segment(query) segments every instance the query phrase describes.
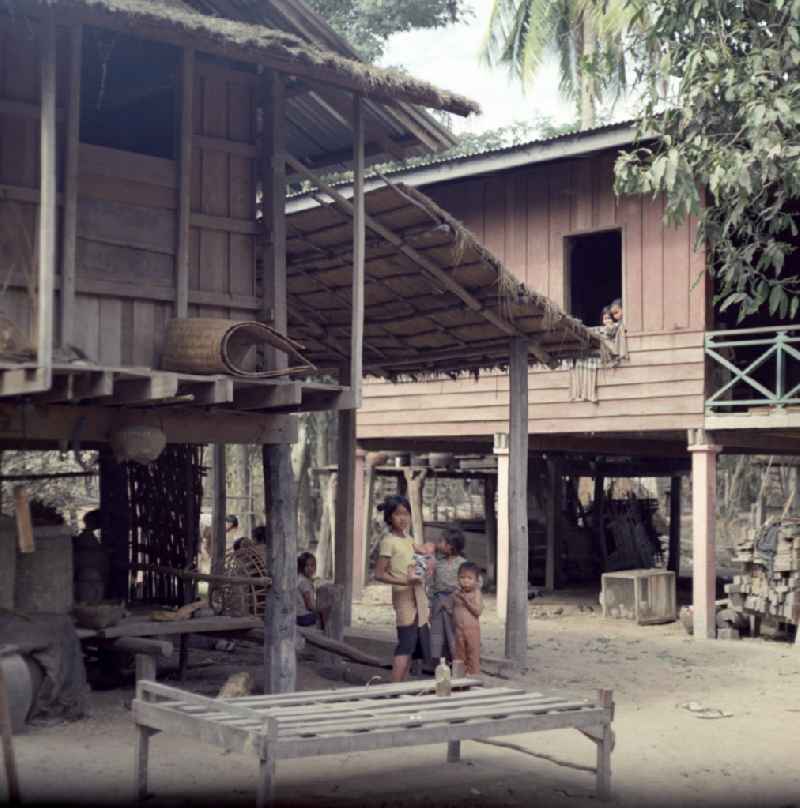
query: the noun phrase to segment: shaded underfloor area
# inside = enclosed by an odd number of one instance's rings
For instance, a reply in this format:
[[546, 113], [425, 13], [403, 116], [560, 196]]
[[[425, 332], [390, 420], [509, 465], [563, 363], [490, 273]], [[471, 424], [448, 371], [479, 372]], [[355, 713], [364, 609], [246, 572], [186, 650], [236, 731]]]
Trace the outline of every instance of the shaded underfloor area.
[[[795, 714], [800, 710], [800, 656], [792, 645], [762, 640], [696, 642], [687, 636], [679, 623], [642, 627], [626, 621], [603, 619], [589, 596], [567, 593], [534, 600], [530, 605], [529, 670], [518, 682], [531, 690], [588, 693], [599, 687], [613, 687], [617, 708], [615, 724], [617, 745], [612, 757], [614, 805], [793, 805], [800, 790], [800, 775], [793, 763], [800, 733]], [[509, 751], [465, 741], [462, 763], [446, 765], [444, 745], [278, 763], [277, 799], [280, 805], [384, 806], [419, 805], [454, 806], [595, 805], [593, 776]], [[133, 771], [133, 727], [124, 702], [133, 695], [129, 688], [93, 694], [94, 714], [90, 720], [48, 729], [38, 729], [16, 738], [23, 799], [96, 803], [123, 802], [129, 798]], [[254, 804], [257, 770], [255, 759], [229, 754], [177, 736], [156, 736], [152, 746], [152, 804]], [[259, 648], [242, 646], [234, 654], [194, 651], [187, 687], [212, 694], [232, 670], [260, 670]], [[582, 765], [593, 765], [594, 746], [573, 730], [562, 730], [511, 739], [531, 750]], [[368, 599], [354, 608], [354, 632], [392, 641], [392, 610], [371, 586]], [[503, 632], [488, 598], [483, 628], [483, 649], [489, 656], [502, 654]], [[315, 689], [337, 686], [307, 662], [301, 664], [300, 688]], [[706, 721], [684, 706], [691, 703], [732, 715]]]

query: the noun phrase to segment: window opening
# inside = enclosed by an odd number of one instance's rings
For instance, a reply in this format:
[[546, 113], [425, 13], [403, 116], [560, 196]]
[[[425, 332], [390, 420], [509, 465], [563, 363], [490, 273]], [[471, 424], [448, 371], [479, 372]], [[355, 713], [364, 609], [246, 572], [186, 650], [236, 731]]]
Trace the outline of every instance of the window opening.
[[176, 159], [178, 134], [178, 79], [181, 55], [180, 49], [172, 45], [144, 40], [109, 30], [85, 27], [82, 54], [80, 139], [84, 143], [169, 159]]
[[604, 307], [610, 305], [613, 301], [622, 299], [622, 237], [620, 229], [566, 237], [566, 259], [568, 283], [567, 311], [588, 326], [601, 326], [601, 313]]

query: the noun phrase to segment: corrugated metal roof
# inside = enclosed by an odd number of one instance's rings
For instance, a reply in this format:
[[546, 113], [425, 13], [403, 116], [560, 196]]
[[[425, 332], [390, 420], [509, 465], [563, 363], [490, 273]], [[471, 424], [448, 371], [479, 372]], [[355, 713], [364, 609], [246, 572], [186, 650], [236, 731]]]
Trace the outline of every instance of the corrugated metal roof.
[[[365, 186], [368, 191], [383, 183], [383, 176], [421, 187], [439, 182], [537, 163], [585, 154], [627, 144], [634, 141], [638, 122], [634, 120], [624, 121], [532, 140], [511, 146], [490, 148], [467, 154], [449, 154], [433, 155], [384, 168], [379, 172], [367, 173]], [[311, 199], [311, 192], [302, 192], [289, 195], [289, 211], [295, 211], [317, 203]], [[330, 184], [347, 194], [351, 185], [349, 177]]]

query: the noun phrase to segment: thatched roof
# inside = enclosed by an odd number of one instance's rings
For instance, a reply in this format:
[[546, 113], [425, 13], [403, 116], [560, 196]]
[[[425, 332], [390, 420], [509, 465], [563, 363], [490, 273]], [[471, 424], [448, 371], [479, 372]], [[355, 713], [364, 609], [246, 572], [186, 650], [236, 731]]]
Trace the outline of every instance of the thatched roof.
[[[563, 359], [599, 354], [603, 349], [596, 335], [546, 297], [526, 288], [461, 224], [421, 192], [408, 186], [391, 185], [366, 193], [367, 229], [364, 348], [365, 373], [391, 378], [465, 372], [506, 366], [511, 336], [523, 336], [530, 340], [531, 361], [554, 364]], [[352, 222], [345, 202], [326, 204], [288, 216], [288, 270], [289, 334], [306, 346], [306, 355], [319, 367], [336, 367], [349, 352], [352, 272]]]
[[75, 15], [89, 23], [124, 29], [130, 33], [180, 44], [191, 44], [201, 50], [264, 65], [294, 75], [304, 76], [361, 93], [365, 96], [390, 103], [402, 101], [465, 115], [479, 112], [478, 105], [462, 96], [445, 91], [396, 71], [378, 68], [317, 47], [298, 37], [280, 30], [205, 15], [183, 8], [177, 1], [159, 2], [155, 0], [6, 0], [8, 11], [34, 9], [50, 6], [63, 15]]

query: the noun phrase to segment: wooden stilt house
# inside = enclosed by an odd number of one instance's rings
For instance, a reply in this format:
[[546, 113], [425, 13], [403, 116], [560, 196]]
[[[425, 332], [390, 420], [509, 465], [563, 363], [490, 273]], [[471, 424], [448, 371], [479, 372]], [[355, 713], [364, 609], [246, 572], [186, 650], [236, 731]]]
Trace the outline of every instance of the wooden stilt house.
[[[679, 572], [681, 477], [691, 473], [693, 488], [693, 570], [696, 637], [714, 636], [716, 459], [718, 452], [800, 454], [800, 333], [796, 324], [761, 314], [737, 324], [735, 310], [715, 311], [704, 247], [695, 248], [693, 220], [675, 229], [664, 224], [662, 197], [614, 196], [613, 166], [618, 152], [634, 145], [636, 126], [625, 123], [462, 158], [433, 159], [365, 181], [370, 194], [387, 182], [418, 189], [460, 221], [515, 278], [588, 325], [599, 326], [602, 307], [620, 298], [627, 337], [626, 355], [576, 368], [569, 362], [555, 368], [541, 365], [528, 373], [530, 399], [525, 420], [532, 462], [548, 464], [541, 483], [557, 503], [565, 477], [595, 477], [596, 553], [608, 551], [601, 537], [603, 480], [613, 477], [671, 477], [671, 515], [669, 569]], [[407, 341], [407, 373], [401, 385], [378, 379], [367, 383], [356, 429], [359, 446], [367, 450], [438, 451], [496, 455], [500, 495], [512, 483], [506, 454], [510, 379], [505, 371], [482, 372], [477, 379], [426, 377], [424, 357], [434, 366], [451, 347], [447, 340], [455, 333], [477, 366], [491, 364], [492, 348], [457, 330], [442, 335], [440, 315], [391, 334]], [[559, 585], [565, 556], [555, 504], [544, 514], [544, 584], [549, 590]], [[508, 534], [503, 496], [498, 498], [498, 610], [505, 615], [509, 549], [515, 539]], [[290, 201], [290, 221], [303, 216], [316, 201], [306, 194]], [[366, 368], [381, 376], [381, 359], [368, 354]], [[342, 183], [335, 191], [348, 199], [352, 189]], [[800, 265], [796, 254], [789, 259], [793, 273]], [[469, 261], [454, 272], [470, 273]]]
[[[477, 109], [471, 102], [411, 78], [365, 65], [301, 2], [252, 4], [222, 0], [13, 0], [0, 11], [0, 442], [2, 448], [101, 448], [126, 429], [151, 429], [169, 443], [258, 443], [263, 444], [272, 585], [268, 615], [267, 683], [272, 691], [293, 687], [295, 558], [294, 519], [287, 445], [295, 438], [294, 413], [315, 409], [340, 410], [344, 447], [354, 456], [354, 409], [360, 404], [365, 238], [363, 196], [358, 189], [366, 161], [418, 154], [449, 145], [451, 136], [423, 110], [430, 107], [464, 115]], [[357, 189], [348, 226], [350, 295], [340, 335], [308, 306], [295, 309], [287, 297], [287, 224], [283, 205], [288, 182], [342, 167], [354, 169]], [[309, 367], [304, 346], [285, 342], [290, 321], [303, 325], [299, 332], [331, 347], [323, 362]], [[176, 322], [193, 335], [177, 356], [170, 340]], [[251, 325], [235, 333], [219, 322]], [[343, 475], [341, 484], [352, 493], [353, 475]], [[215, 329], [224, 332], [217, 344], [209, 341]]]

